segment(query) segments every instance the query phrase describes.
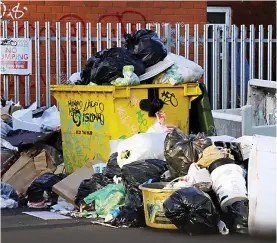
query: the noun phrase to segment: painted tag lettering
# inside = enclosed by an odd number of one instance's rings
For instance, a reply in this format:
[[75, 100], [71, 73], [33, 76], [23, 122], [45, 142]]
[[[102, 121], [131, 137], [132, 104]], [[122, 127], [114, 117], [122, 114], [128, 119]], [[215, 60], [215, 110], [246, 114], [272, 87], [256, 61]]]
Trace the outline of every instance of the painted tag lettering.
[[178, 106], [178, 102], [177, 98], [176, 98], [174, 93], [171, 93], [167, 91], [163, 91], [162, 93], [162, 97], [165, 104], [167, 105], [171, 104], [173, 107], [177, 107]]
[[100, 102], [100, 103], [90, 100], [88, 100], [85, 102], [78, 100], [69, 100], [68, 102], [69, 110], [69, 114], [72, 118], [75, 125], [78, 127], [83, 123], [90, 123], [99, 122], [103, 127], [104, 123], [104, 113], [103, 115], [104, 109], [104, 104]]

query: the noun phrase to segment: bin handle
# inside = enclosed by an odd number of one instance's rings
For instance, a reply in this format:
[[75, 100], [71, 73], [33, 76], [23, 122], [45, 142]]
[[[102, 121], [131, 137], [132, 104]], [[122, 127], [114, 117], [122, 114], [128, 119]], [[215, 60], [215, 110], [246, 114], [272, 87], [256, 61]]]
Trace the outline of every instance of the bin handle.
[[121, 98], [129, 98], [131, 97], [131, 93], [130, 88], [126, 87], [128, 88], [124, 87], [126, 88], [117, 88], [113, 90], [113, 97], [114, 99]]

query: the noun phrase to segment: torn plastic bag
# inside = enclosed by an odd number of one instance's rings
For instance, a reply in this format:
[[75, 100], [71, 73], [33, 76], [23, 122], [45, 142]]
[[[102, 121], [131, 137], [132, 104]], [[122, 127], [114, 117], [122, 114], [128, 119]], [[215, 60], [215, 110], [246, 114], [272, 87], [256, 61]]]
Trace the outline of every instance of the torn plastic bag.
[[107, 165], [103, 173], [106, 177], [111, 178], [115, 177], [113, 176], [121, 177], [121, 169], [118, 165], [117, 160], [118, 153], [113, 153], [110, 157], [108, 161]]
[[170, 133], [168, 133], [164, 142], [165, 152], [165, 157], [168, 164], [169, 169], [171, 173], [174, 178], [187, 175], [189, 168], [190, 164], [194, 162], [198, 162], [202, 156], [203, 150], [212, 144], [211, 140], [204, 135], [200, 133], [196, 135], [195, 134], [185, 135], [180, 129], [176, 128]]
[[167, 50], [163, 43], [162, 42], [158, 37], [157, 33], [151, 30], [145, 29], [141, 29], [132, 35], [125, 33], [126, 46], [129, 51], [133, 53], [144, 63], [145, 67], [149, 67], [154, 65], [163, 60], [167, 55]]
[[43, 112], [41, 119], [41, 129], [45, 131], [49, 130], [52, 131], [56, 131], [60, 129], [60, 112], [59, 112], [57, 107], [56, 106], [52, 106]]
[[166, 115], [165, 112], [160, 111], [156, 113], [157, 120], [147, 131], [147, 133], [166, 133], [166, 134], [170, 132], [174, 129], [174, 127], [173, 125], [169, 125], [165, 124]]
[[152, 159], [165, 160], [164, 153], [164, 143], [166, 134], [162, 133], [141, 133], [133, 136], [120, 142], [117, 147], [118, 153], [117, 161], [120, 168], [121, 168], [125, 165], [136, 161], [148, 159]]
[[64, 179], [66, 176], [63, 174], [61, 174], [45, 173], [33, 181], [31, 185], [28, 187], [27, 192], [28, 201], [31, 203], [37, 203], [42, 202], [45, 200], [44, 196], [44, 192], [47, 192], [50, 197], [51, 203], [52, 204], [56, 204], [58, 199], [58, 195], [56, 193], [52, 192], [52, 187], [57, 183]]
[[123, 184], [110, 184], [105, 187], [91, 194], [84, 198], [84, 201], [86, 204], [95, 203], [95, 207], [96, 213], [100, 216], [98, 217], [104, 218], [109, 214], [110, 214], [112, 209], [118, 209], [122, 206], [124, 205], [126, 190]]
[[249, 204], [248, 200], [241, 200], [243, 201], [238, 201], [234, 203], [230, 206], [227, 206], [226, 221], [227, 226], [228, 226], [231, 231], [232, 232], [248, 234], [248, 222], [249, 208]]
[[113, 183], [113, 181], [114, 180], [110, 179], [101, 173], [94, 173], [90, 179], [86, 179], [82, 181], [78, 189], [77, 196], [76, 194], [75, 204], [79, 206], [83, 203], [83, 199], [89, 195], [90, 194], [103, 188], [109, 184]]
[[219, 233], [218, 224], [220, 221], [220, 217], [209, 196], [200, 190], [194, 187], [187, 188], [181, 189], [172, 194], [163, 204], [165, 212], [165, 216], [171, 220], [171, 221], [177, 228], [190, 234], [210, 234]]
[[81, 84], [86, 85], [92, 82], [98, 84], [98, 85], [109, 84], [116, 79], [122, 76], [123, 67], [129, 65], [134, 65], [134, 73], [138, 76], [142, 75], [145, 71], [145, 67], [141, 60], [140, 60], [133, 54], [126, 49], [119, 47], [114, 48], [106, 49], [97, 53], [96, 56], [89, 59], [88, 60], [84, 69], [81, 73], [82, 80]]
[[149, 160], [145, 160], [133, 162], [134, 163], [127, 164], [122, 167], [122, 179], [124, 184], [127, 188], [135, 186], [139, 186], [140, 184], [144, 183], [150, 179], [152, 179], [153, 182], [160, 181], [160, 178], [167, 169], [167, 163], [168, 162], [160, 160], [150, 159]]

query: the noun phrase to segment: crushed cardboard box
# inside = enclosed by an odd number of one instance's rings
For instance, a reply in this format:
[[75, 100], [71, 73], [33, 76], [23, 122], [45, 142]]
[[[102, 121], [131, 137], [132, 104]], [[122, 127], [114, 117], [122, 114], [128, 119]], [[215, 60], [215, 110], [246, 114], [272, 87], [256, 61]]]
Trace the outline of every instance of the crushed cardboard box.
[[77, 192], [81, 182], [85, 179], [89, 179], [94, 173], [93, 166], [99, 163], [104, 163], [104, 161], [95, 159], [91, 161], [76, 171], [69, 175], [64, 179], [58, 183], [54, 185], [52, 190], [57, 194], [63, 198], [68, 202], [72, 204], [77, 207], [75, 203], [75, 198], [77, 194]]
[[50, 158], [51, 156], [44, 150], [43, 150], [35, 156], [31, 153], [22, 153], [18, 160], [12, 165], [2, 177], [2, 181], [8, 183], [14, 187], [17, 191], [19, 195], [24, 195], [29, 187], [33, 181], [35, 179], [41, 175], [48, 172], [55, 172], [56, 167], [52, 165]]

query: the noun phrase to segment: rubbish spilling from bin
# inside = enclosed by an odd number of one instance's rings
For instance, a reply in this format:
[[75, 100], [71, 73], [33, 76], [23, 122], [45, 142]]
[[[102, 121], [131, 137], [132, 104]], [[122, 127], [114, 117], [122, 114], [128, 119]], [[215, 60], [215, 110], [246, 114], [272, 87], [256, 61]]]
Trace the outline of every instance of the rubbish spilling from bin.
[[[225, 136], [208, 136], [208, 122], [204, 120], [198, 131], [194, 125], [192, 133], [190, 124], [190, 107], [204, 107], [202, 98], [197, 100], [206, 89], [198, 83], [204, 72], [199, 65], [182, 57], [168, 52], [162, 42], [154, 31], [143, 29], [133, 34], [125, 35], [126, 43], [124, 47], [105, 49], [88, 59], [82, 71], [71, 76], [66, 85], [52, 86], [52, 93], [59, 103], [59, 111], [56, 106], [39, 108], [34, 104], [24, 109], [18, 104], [1, 99], [1, 108], [4, 112], [1, 122], [1, 208], [13, 209], [18, 207], [43, 208], [46, 212], [29, 213], [44, 219], [86, 218], [91, 219], [93, 224], [115, 227], [148, 227], [179, 230], [191, 235], [210, 234], [248, 233], [248, 222], [254, 223], [254, 232], [258, 226], [253, 218], [253, 202], [261, 200], [252, 188], [258, 185], [249, 180], [248, 168], [251, 164], [252, 176], [256, 168], [257, 137], [251, 136], [236, 138]], [[270, 156], [268, 163], [275, 163]], [[61, 141], [61, 126], [64, 132]]]

